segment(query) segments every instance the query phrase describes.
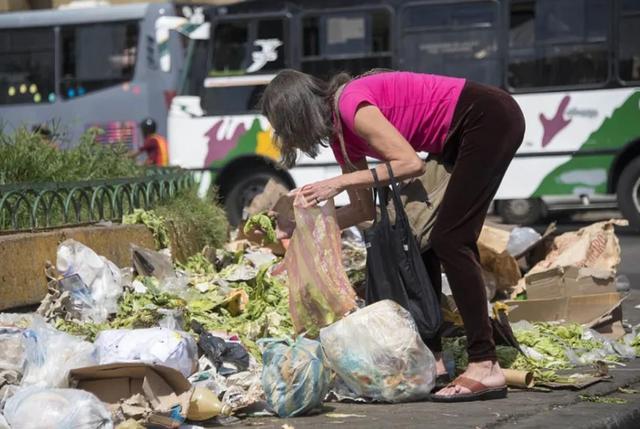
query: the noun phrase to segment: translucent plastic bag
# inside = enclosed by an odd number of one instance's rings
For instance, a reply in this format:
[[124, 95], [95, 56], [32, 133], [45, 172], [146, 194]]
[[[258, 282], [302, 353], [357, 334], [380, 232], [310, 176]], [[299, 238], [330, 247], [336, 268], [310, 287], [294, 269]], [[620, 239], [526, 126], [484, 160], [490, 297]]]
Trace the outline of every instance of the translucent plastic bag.
[[294, 207], [296, 222], [296, 227], [284, 260], [284, 265], [288, 275], [289, 285], [289, 306], [296, 333], [308, 332], [308, 336], [316, 336], [319, 328], [329, 325], [342, 317], [350, 311], [356, 308], [355, 294], [342, 264], [342, 258], [340, 231], [337, 223], [333, 199], [329, 200], [321, 207], [302, 208], [299, 204], [303, 196], [298, 194]]
[[57, 259], [56, 268], [65, 278], [69, 278], [77, 274], [87, 288], [79, 287], [73, 281], [70, 290], [73, 306], [79, 311], [81, 320], [99, 323], [106, 321], [109, 315], [117, 311], [117, 302], [123, 291], [120, 269], [110, 261], [96, 253], [90, 248], [79, 242], [69, 239], [60, 244], [57, 251]]
[[194, 339], [189, 333], [157, 327], [153, 328], [127, 330], [129, 329], [107, 330], [100, 332], [95, 341], [98, 354], [99, 364], [139, 361], [154, 364], [159, 364], [173, 368], [181, 372], [185, 377], [189, 377], [197, 369], [198, 350]]
[[409, 312], [391, 300], [384, 300], [368, 306], [325, 328], [320, 331], [320, 338], [327, 361], [330, 366], [353, 392], [362, 397], [385, 402], [399, 402], [426, 399], [435, 385], [436, 372], [434, 356], [421, 340], [414, 322]]
[[94, 345], [79, 338], [57, 330], [46, 324], [43, 319], [36, 317], [33, 322], [31, 327], [23, 332], [26, 355], [24, 373], [21, 386], [58, 387], [67, 387], [69, 370], [98, 364]]
[[25, 355], [25, 350], [23, 336], [22, 337], [23, 329], [12, 327], [4, 327], [0, 326], [0, 370], [5, 370], [16, 371], [21, 373], [24, 365]]
[[517, 256], [521, 254], [541, 239], [541, 235], [531, 227], [515, 227], [510, 234], [506, 249], [511, 256]]
[[4, 411], [6, 419], [12, 429], [112, 429], [113, 425], [110, 413], [99, 399], [89, 392], [75, 389], [65, 389], [43, 388], [34, 386], [21, 389], [7, 401]]
[[294, 342], [284, 341], [272, 342], [267, 345], [263, 353], [262, 385], [269, 405], [280, 417], [292, 417], [304, 415], [321, 408], [323, 400], [329, 390], [329, 369], [324, 366], [321, 346], [319, 342], [307, 339], [299, 336]]

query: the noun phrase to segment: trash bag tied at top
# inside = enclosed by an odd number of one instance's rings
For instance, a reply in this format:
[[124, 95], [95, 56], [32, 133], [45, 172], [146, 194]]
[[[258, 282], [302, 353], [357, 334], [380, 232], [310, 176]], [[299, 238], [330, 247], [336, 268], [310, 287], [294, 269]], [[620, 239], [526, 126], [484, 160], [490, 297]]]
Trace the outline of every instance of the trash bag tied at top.
[[296, 225], [284, 262], [288, 277], [289, 292], [289, 305], [294, 327], [297, 333], [307, 332], [307, 336], [317, 336], [320, 328], [332, 324], [356, 307], [355, 293], [349, 281], [341, 260], [341, 239], [333, 200], [328, 200], [324, 205], [306, 208], [300, 206], [305, 198], [298, 192], [294, 205]]

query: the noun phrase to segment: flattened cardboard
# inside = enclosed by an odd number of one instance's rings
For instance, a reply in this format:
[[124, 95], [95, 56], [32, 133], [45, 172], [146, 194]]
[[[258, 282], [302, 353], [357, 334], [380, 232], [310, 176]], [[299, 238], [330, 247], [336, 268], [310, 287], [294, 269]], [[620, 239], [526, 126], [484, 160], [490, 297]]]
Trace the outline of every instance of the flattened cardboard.
[[558, 298], [582, 295], [590, 295], [604, 293], [611, 293], [616, 291], [613, 273], [607, 271], [588, 268], [579, 268], [571, 266], [563, 268], [559, 267], [555, 267], [545, 271], [532, 274], [525, 277], [528, 298], [533, 299], [547, 299]]
[[115, 406], [121, 401], [137, 394], [143, 394], [152, 405], [154, 411], [148, 421], [168, 428], [176, 427], [176, 421], [165, 415], [178, 404], [181, 408], [180, 416], [186, 418], [188, 410], [192, 387], [188, 380], [178, 371], [168, 367], [135, 362], [133, 363], [117, 363], [74, 369], [70, 371], [70, 380], [79, 389], [85, 390], [94, 394], [102, 401], [111, 406]]
[[505, 301], [510, 308], [509, 317], [511, 323], [524, 320], [532, 322], [539, 321], [562, 321], [578, 323], [590, 327], [595, 327], [613, 323], [621, 319], [622, 314], [619, 310], [622, 302], [625, 298], [618, 293], [605, 293], [599, 294], [543, 299], [531, 299], [524, 301]]

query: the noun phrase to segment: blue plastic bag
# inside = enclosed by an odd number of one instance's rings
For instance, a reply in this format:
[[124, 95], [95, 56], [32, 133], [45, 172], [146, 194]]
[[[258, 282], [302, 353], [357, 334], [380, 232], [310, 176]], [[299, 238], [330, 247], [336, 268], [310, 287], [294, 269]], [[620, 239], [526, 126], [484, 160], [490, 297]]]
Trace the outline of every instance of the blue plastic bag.
[[321, 408], [323, 400], [328, 391], [330, 370], [324, 365], [322, 351], [320, 343], [303, 337], [299, 337], [294, 341], [280, 341], [268, 343], [263, 353], [262, 385], [270, 408], [281, 417], [292, 417], [304, 415]]

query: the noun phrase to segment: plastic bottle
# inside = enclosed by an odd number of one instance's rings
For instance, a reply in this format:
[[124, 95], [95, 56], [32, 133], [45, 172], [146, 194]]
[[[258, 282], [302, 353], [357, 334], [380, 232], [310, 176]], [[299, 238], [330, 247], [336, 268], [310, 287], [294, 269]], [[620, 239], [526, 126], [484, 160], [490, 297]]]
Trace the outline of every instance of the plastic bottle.
[[202, 421], [210, 419], [220, 415], [230, 415], [228, 407], [224, 406], [215, 393], [204, 387], [196, 386], [191, 398], [189, 410], [187, 416], [189, 420], [198, 421]]

